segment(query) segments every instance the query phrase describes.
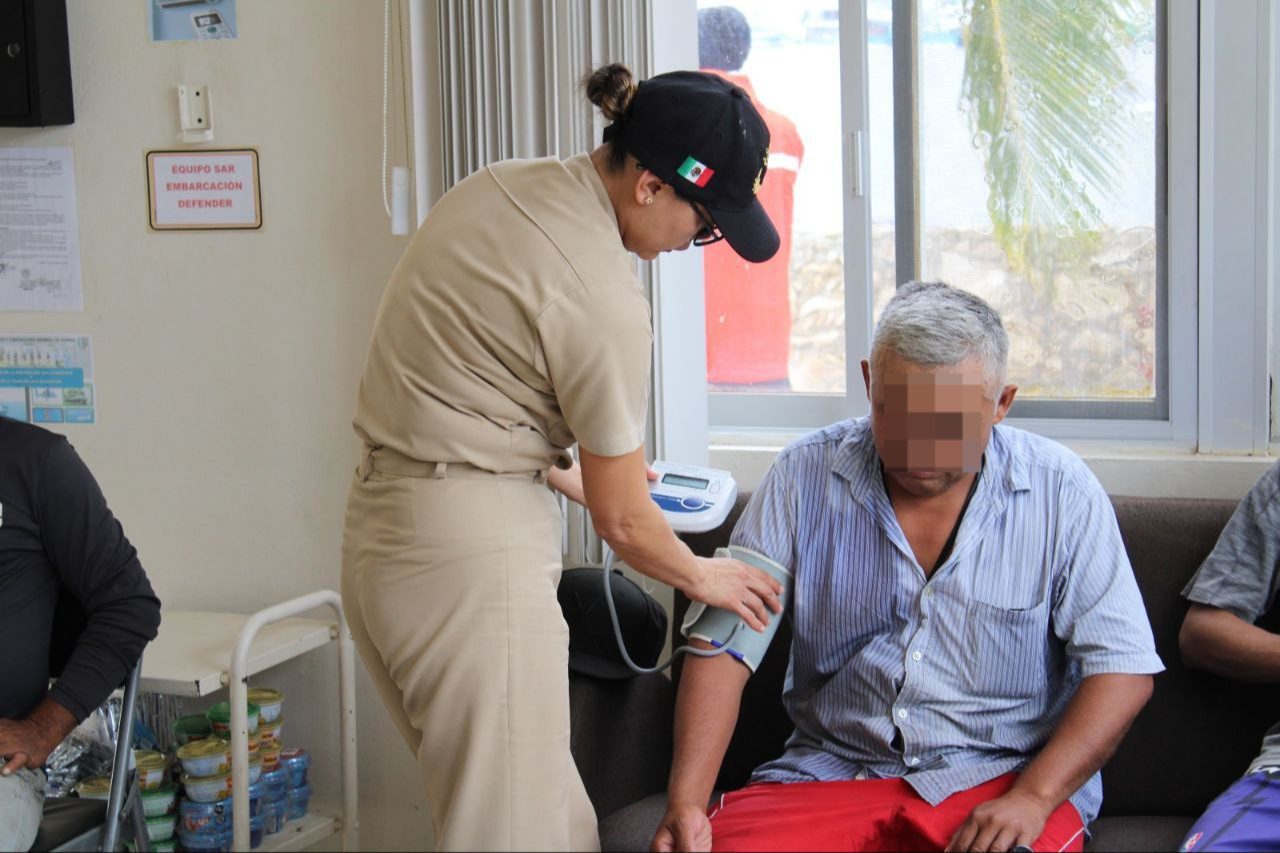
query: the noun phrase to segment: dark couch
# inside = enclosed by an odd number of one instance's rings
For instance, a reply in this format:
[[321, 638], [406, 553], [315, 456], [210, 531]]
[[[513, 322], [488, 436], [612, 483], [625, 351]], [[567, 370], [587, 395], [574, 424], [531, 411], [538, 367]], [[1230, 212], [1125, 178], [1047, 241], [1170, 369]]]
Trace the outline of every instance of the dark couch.
[[[1103, 772], [1104, 802], [1087, 851], [1176, 850], [1188, 828], [1208, 803], [1240, 775], [1258, 751], [1264, 731], [1280, 718], [1280, 686], [1240, 685], [1183, 666], [1176, 639], [1187, 605], [1178, 593], [1213, 546], [1236, 504], [1232, 501], [1114, 497], [1113, 504], [1167, 672], [1156, 677], [1154, 695]], [[665, 809], [665, 787], [671, 759], [674, 686], [665, 676], [653, 675], [616, 683], [575, 676], [571, 680], [572, 742], [575, 758], [600, 819], [603, 850], [645, 850]], [[789, 626], [784, 622], [759, 672], [747, 683], [741, 715], [717, 782], [718, 790], [742, 787], [754, 766], [780, 754], [792, 727], [779, 699], [791, 641]], [[685, 537], [695, 552], [706, 557], [726, 542], [748, 496], [742, 495], [727, 522], [713, 532]], [[678, 595], [672, 633], [678, 628], [688, 603]], [[1272, 630], [1280, 628], [1278, 607], [1259, 624]]]

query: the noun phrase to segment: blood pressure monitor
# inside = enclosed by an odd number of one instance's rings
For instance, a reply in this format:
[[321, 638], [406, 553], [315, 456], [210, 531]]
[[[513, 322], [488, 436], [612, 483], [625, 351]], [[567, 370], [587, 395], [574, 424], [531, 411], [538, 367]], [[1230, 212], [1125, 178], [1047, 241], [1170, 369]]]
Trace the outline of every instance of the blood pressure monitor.
[[663, 512], [673, 530], [680, 532], [704, 532], [716, 528], [726, 519], [736, 500], [737, 485], [731, 474], [725, 471], [660, 461], [655, 461], [651, 466], [658, 474], [658, 478], [649, 484], [651, 496]]
[[[610, 585], [614, 554], [606, 545], [603, 578], [605, 598], [613, 625], [615, 639], [624, 662], [633, 671], [640, 674], [658, 672], [669, 667], [681, 653], [705, 658], [727, 653], [743, 662], [754, 672], [760, 663], [781, 621], [776, 616], [762, 632], [753, 631], [737, 613], [696, 603], [691, 609], [681, 632], [687, 637], [709, 643], [714, 648], [704, 649], [686, 645], [676, 649], [667, 661], [650, 668], [639, 667], [629, 656], [619, 623]], [[697, 533], [714, 529], [725, 521], [736, 500], [737, 484], [729, 472], [656, 460], [651, 466], [658, 475], [649, 485], [651, 496], [675, 531]], [[755, 566], [778, 580], [783, 586], [782, 599], [785, 605], [792, 583], [789, 570], [762, 554], [736, 546], [716, 550], [716, 557], [735, 559]]]

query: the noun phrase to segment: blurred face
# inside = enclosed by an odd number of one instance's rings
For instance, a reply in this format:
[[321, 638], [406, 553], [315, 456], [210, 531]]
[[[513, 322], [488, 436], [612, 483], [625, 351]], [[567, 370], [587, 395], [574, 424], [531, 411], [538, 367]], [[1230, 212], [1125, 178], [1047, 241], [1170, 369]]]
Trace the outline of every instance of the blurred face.
[[948, 491], [968, 473], [978, 471], [994, 425], [1004, 419], [1018, 389], [1013, 384], [1003, 387], [999, 400], [991, 400], [985, 386], [981, 362], [974, 360], [946, 367], [929, 367], [911, 364], [890, 350], [878, 353], [874, 366], [864, 359], [862, 367], [871, 407], [872, 434], [887, 477], [907, 493], [920, 497], [932, 497]]

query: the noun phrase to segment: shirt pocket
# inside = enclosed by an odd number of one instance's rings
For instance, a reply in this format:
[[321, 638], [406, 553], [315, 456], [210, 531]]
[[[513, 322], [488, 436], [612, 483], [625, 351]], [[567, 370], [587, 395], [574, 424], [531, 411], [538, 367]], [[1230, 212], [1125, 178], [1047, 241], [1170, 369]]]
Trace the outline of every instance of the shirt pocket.
[[1030, 608], [1006, 608], [975, 600], [969, 602], [967, 612], [966, 674], [968, 687], [977, 696], [1016, 699], [1029, 699], [1043, 693], [1046, 683], [1045, 653], [1049, 629], [1048, 618], [1049, 603], [1047, 599]]

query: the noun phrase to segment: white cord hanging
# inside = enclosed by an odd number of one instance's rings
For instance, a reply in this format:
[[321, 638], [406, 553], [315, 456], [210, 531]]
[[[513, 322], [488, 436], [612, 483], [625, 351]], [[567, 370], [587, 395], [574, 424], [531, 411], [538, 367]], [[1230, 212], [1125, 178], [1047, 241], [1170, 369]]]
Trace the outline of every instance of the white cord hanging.
[[388, 194], [387, 183], [388, 123], [389, 58], [389, 34], [390, 0], [384, 0], [384, 47], [383, 70], [382, 111], [382, 150], [380, 175], [381, 181], [382, 197], [386, 214], [391, 218], [391, 211]]

